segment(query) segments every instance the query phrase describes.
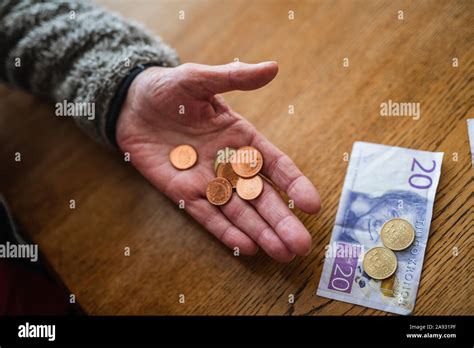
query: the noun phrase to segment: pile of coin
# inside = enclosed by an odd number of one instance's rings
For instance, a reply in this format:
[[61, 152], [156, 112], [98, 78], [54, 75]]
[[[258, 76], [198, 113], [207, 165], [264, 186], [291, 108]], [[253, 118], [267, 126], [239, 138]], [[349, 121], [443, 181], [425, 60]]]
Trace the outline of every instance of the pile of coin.
[[[380, 234], [383, 245], [383, 247], [374, 247], [366, 252], [363, 259], [363, 270], [372, 278], [378, 280], [384, 280], [393, 276], [397, 268], [397, 258], [394, 251], [400, 251], [409, 247], [413, 242], [415, 238], [415, 231], [412, 225], [406, 220], [400, 218], [396, 218], [387, 221], [382, 227]], [[387, 284], [393, 284], [394, 282], [390, 281], [385, 284], [384, 290], [389, 291]]]
[[217, 156], [214, 162], [214, 169], [217, 177], [208, 183], [206, 194], [208, 201], [215, 205], [222, 205], [228, 202], [232, 195], [234, 188], [239, 197], [245, 200], [252, 200], [257, 198], [263, 190], [263, 181], [259, 173], [263, 165], [263, 158], [260, 152], [252, 146], [244, 146], [236, 150], [231, 148], [222, 149], [218, 151]]
[[[223, 205], [229, 201], [235, 189], [239, 197], [245, 200], [252, 200], [257, 198], [263, 191], [263, 181], [259, 173], [263, 165], [263, 158], [261, 153], [253, 147], [249, 146], [243, 146], [236, 150], [228, 147], [217, 152], [217, 156], [214, 162], [214, 169], [216, 177], [207, 184], [206, 195], [209, 202], [215, 205]], [[197, 151], [190, 145], [184, 144], [176, 147], [170, 152], [169, 156], [171, 164], [176, 168], [182, 170], [191, 168], [197, 161]]]

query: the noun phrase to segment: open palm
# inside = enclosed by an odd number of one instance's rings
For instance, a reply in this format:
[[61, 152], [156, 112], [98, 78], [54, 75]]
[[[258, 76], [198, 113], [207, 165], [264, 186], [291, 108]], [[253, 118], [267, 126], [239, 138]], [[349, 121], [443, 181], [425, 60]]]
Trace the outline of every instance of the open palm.
[[[230, 109], [221, 96], [216, 94], [234, 90], [251, 90], [264, 86], [276, 76], [279, 67], [274, 61], [258, 64], [233, 63], [220, 66], [210, 66], [194, 64], [184, 64], [175, 68], [152, 67], [139, 74], [132, 84], [117, 124], [117, 141], [122, 151], [130, 153], [132, 163], [151, 183], [176, 203], [183, 201], [186, 211], [227, 246], [239, 249], [242, 254], [255, 254], [260, 246], [268, 255], [281, 262], [291, 261], [295, 255], [306, 255], [311, 249], [311, 236], [301, 222], [291, 211], [274, 188], [265, 181], [263, 193], [254, 201], [244, 201], [234, 194], [227, 204], [217, 207], [208, 202], [205, 195], [208, 182], [215, 177], [213, 162], [219, 150], [227, 147], [236, 148], [247, 145], [255, 147], [262, 153], [264, 160], [262, 171], [269, 178], [294, 201], [295, 205], [305, 212], [314, 213], [320, 209], [320, 200], [316, 189], [291, 160], [265, 138], [243, 117]], [[175, 169], [169, 161], [169, 153], [175, 147], [182, 144], [191, 144], [198, 151], [198, 162], [194, 167], [183, 171]]]

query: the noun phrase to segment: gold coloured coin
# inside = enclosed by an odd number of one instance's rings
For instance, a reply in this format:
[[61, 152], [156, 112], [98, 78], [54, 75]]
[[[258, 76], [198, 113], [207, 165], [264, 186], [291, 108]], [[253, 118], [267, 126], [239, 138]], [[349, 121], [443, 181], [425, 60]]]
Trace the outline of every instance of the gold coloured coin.
[[407, 221], [398, 217], [393, 219], [389, 220], [383, 225], [380, 233], [381, 239], [385, 247], [395, 251], [400, 251], [405, 249], [409, 247], [413, 242], [415, 238], [415, 232], [413, 226]]
[[381, 281], [380, 290], [383, 295], [387, 297], [395, 297], [396, 288], [398, 287], [398, 281], [396, 276], [395, 274]]
[[235, 188], [239, 179], [239, 176], [233, 171], [231, 163], [219, 163], [217, 167], [216, 172], [217, 177], [222, 177], [228, 180], [231, 184], [233, 188]]
[[241, 177], [245, 178], [249, 178], [255, 176], [261, 169], [263, 165], [263, 158], [261, 154], [258, 150], [253, 147], [249, 146], [239, 147], [234, 155], [231, 162], [234, 172]]
[[185, 145], [180, 145], [176, 147], [170, 152], [169, 156], [171, 164], [176, 168], [182, 170], [188, 169], [192, 167], [197, 161], [197, 153], [195, 149], [190, 145], [184, 144]]
[[263, 189], [263, 182], [262, 178], [258, 175], [257, 175], [249, 179], [242, 178], [238, 178], [236, 189], [237, 193], [242, 199], [247, 200], [251, 200], [255, 199], [262, 193]]
[[365, 253], [363, 260], [363, 268], [365, 272], [372, 278], [378, 280], [382, 280], [388, 278], [394, 274], [397, 268], [397, 259], [395, 253], [391, 250], [385, 247], [374, 247]]
[[209, 202], [215, 205], [223, 205], [229, 201], [232, 195], [232, 186], [230, 182], [226, 179], [221, 177], [217, 177], [209, 182], [206, 191], [206, 196]]

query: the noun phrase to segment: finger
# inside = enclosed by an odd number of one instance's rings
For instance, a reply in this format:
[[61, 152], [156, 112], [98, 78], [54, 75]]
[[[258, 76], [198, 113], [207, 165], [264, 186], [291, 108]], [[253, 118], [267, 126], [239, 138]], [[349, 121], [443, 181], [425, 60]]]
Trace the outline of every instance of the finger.
[[285, 245], [281, 240], [250, 204], [244, 201], [236, 195], [233, 195], [230, 201], [225, 205], [220, 208], [227, 218], [242, 231], [250, 237], [272, 258], [280, 262], [288, 262], [295, 258], [295, 254], [289, 251]]
[[223, 97], [220, 95], [215, 95], [211, 98], [210, 102], [216, 114], [219, 115], [224, 113], [229, 112], [230, 109], [228, 105], [225, 101]]
[[198, 200], [188, 203], [186, 209], [190, 215], [227, 246], [232, 249], [239, 247], [239, 252], [245, 255], [254, 255], [258, 250], [256, 243], [249, 237], [231, 223], [229, 221], [218, 208], [212, 205], [207, 201], [203, 199], [198, 199]]
[[209, 97], [219, 93], [223, 93], [234, 90], [244, 90], [244, 91], [257, 89], [269, 83], [275, 77], [278, 72], [278, 64], [275, 62], [265, 62], [257, 64], [248, 64], [240, 62], [229, 63], [231, 64], [212, 66], [188, 63], [178, 67], [186, 72], [183, 75], [190, 79], [200, 87], [195, 89], [194, 93], [198, 93], [200, 97]]
[[321, 203], [320, 196], [317, 190], [308, 178], [302, 173], [291, 159], [269, 141], [262, 135], [258, 133], [253, 140], [251, 145], [259, 150], [264, 158], [262, 172], [267, 176], [282, 190], [286, 192], [290, 199], [294, 201], [295, 205], [303, 211], [309, 213], [317, 213], [321, 207]]
[[289, 250], [300, 256], [307, 255], [311, 249], [311, 236], [299, 219], [298, 219], [284, 203], [275, 189], [265, 182], [262, 194], [257, 198], [249, 202], [255, 207], [258, 212], [274, 230]]

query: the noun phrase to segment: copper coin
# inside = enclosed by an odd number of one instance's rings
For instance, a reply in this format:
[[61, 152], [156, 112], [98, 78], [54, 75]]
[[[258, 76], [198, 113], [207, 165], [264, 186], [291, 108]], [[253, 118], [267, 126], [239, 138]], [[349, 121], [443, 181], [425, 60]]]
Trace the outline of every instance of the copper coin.
[[220, 163], [230, 163], [232, 158], [235, 154], [236, 150], [230, 147], [226, 147], [217, 151], [216, 157], [214, 161], [214, 171], [217, 172], [217, 168]]
[[222, 205], [228, 202], [232, 195], [232, 186], [230, 182], [225, 178], [217, 177], [210, 181], [207, 186], [206, 195], [209, 202], [215, 205]]
[[249, 146], [245, 146], [238, 149], [234, 155], [231, 162], [234, 172], [238, 175], [244, 178], [249, 178], [255, 176], [261, 169], [263, 165], [263, 158], [261, 154], [258, 150], [253, 147]]
[[241, 178], [238, 179], [236, 187], [237, 194], [244, 200], [251, 200], [255, 199], [262, 193], [263, 189], [263, 181], [259, 175], [258, 175], [249, 179]]
[[217, 167], [216, 173], [217, 177], [221, 177], [227, 179], [231, 184], [233, 188], [235, 188], [239, 177], [234, 171], [232, 167], [231, 163], [219, 163]]
[[175, 168], [182, 170], [191, 168], [197, 161], [197, 153], [195, 149], [190, 145], [180, 145], [174, 148], [170, 153], [169, 158], [170, 156], [170, 161]]

